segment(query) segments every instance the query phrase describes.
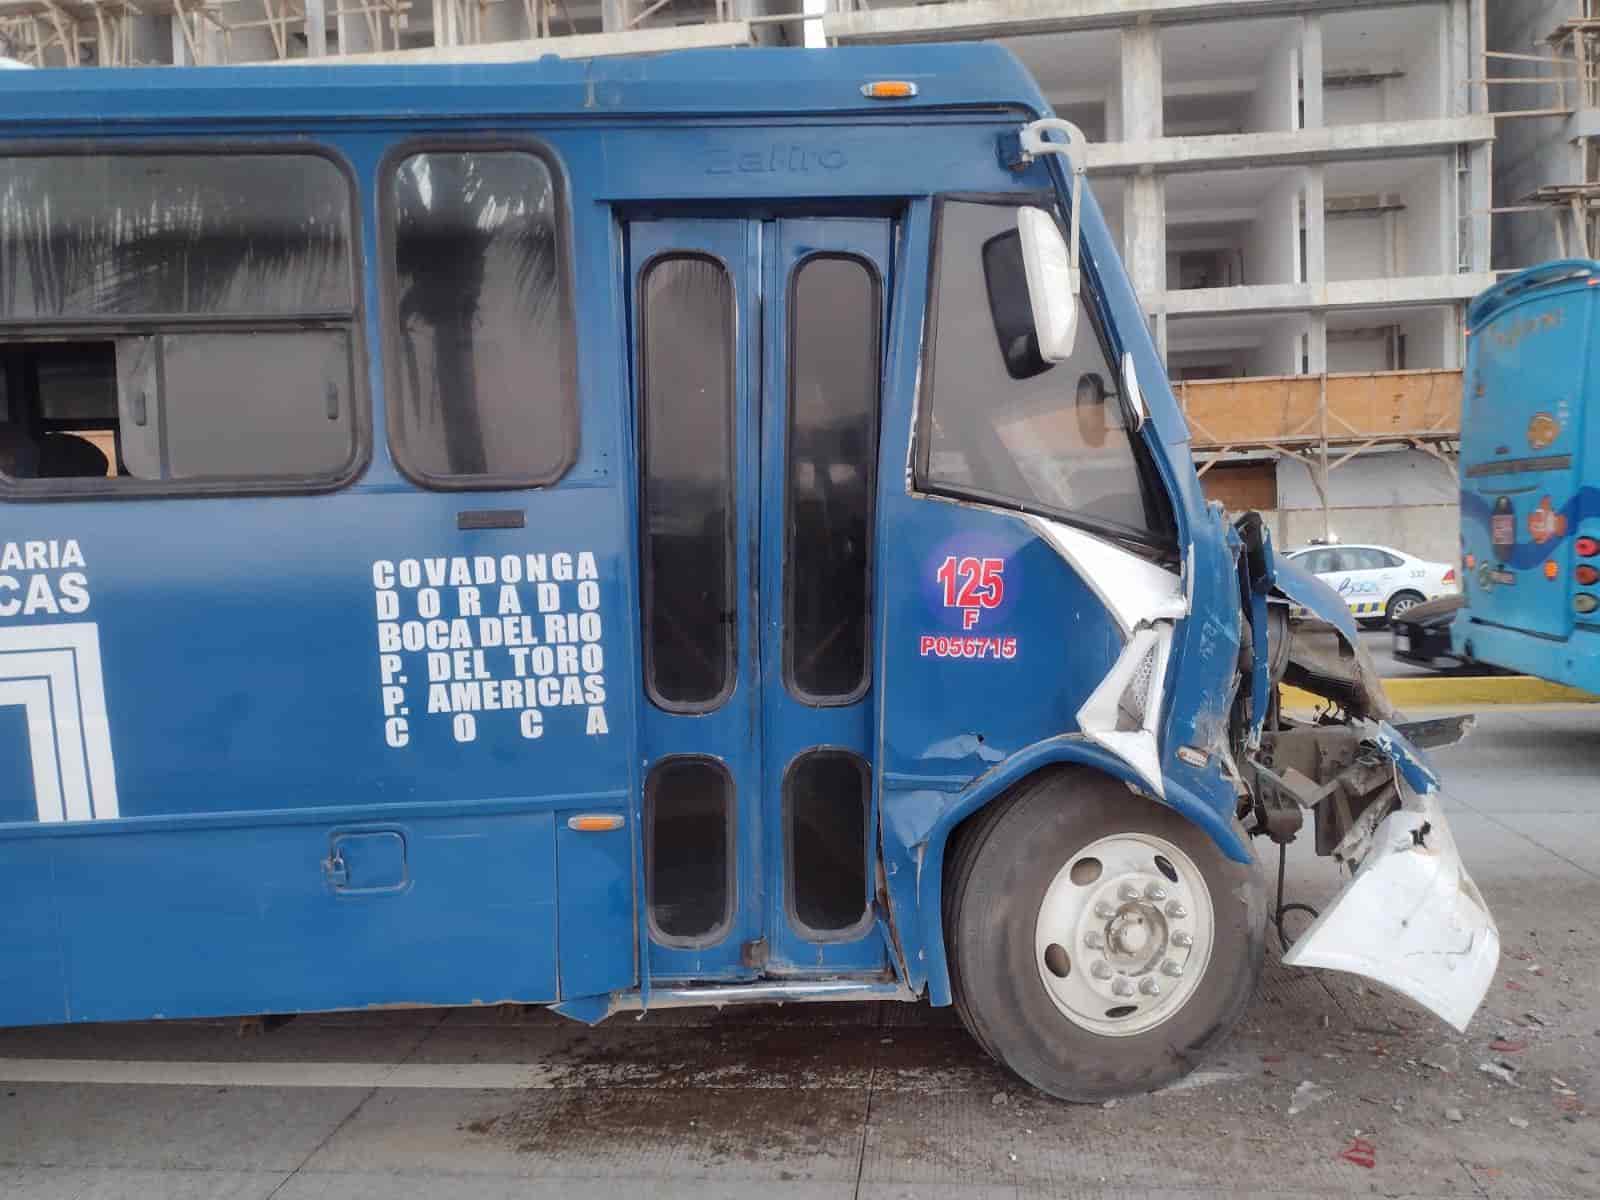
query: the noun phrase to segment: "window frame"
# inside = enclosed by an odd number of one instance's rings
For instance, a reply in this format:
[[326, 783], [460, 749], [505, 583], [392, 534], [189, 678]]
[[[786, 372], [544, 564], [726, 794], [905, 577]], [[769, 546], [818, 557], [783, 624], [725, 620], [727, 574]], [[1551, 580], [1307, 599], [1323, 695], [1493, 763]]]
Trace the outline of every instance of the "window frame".
[[[424, 134], [398, 140], [387, 147], [376, 168], [374, 188], [378, 218], [376, 232], [380, 319], [385, 377], [385, 438], [391, 461], [402, 476], [421, 490], [440, 492], [515, 491], [554, 486], [577, 464], [582, 445], [582, 408], [579, 395], [579, 348], [576, 294], [575, 242], [569, 179], [558, 152], [546, 141], [531, 135], [493, 134], [487, 135]], [[562, 334], [570, 352], [563, 371], [562, 413], [568, 438], [557, 469], [543, 477], [513, 474], [441, 475], [422, 470], [409, 460], [399, 420], [398, 390], [392, 382], [401, 379], [395, 198], [392, 183], [398, 168], [405, 159], [424, 154], [469, 154], [474, 153], [519, 153], [538, 159], [550, 174], [560, 265]]]
[[[673, 949], [705, 949], [724, 941], [733, 927], [739, 911], [738, 783], [734, 772], [723, 759], [709, 753], [687, 752], [667, 754], [650, 763], [643, 780], [643, 898], [649, 938], [654, 944]], [[721, 920], [704, 934], [688, 937], [667, 934], [656, 922], [654, 884], [656, 867], [657, 795], [662, 769], [686, 764], [706, 766], [719, 773], [724, 782], [725, 814], [725, 885], [727, 898]]]
[[0, 343], [55, 342], [102, 342], [124, 337], [203, 333], [288, 332], [303, 329], [344, 331], [351, 338], [350, 397], [353, 441], [349, 463], [337, 473], [150, 480], [132, 477], [19, 479], [0, 472], [0, 501], [13, 502], [323, 494], [342, 490], [360, 479], [370, 467], [373, 451], [371, 360], [367, 334], [365, 227], [360, 179], [350, 159], [330, 143], [292, 140], [288, 137], [211, 139], [206, 137], [115, 140], [99, 137], [69, 142], [28, 139], [0, 141], [0, 158], [187, 157], [312, 157], [331, 163], [344, 181], [349, 220], [348, 263], [351, 303], [348, 310], [216, 315], [159, 313], [134, 317], [102, 315], [77, 319], [61, 318], [30, 322], [0, 317]]
[[[1146, 501], [1155, 500], [1165, 517], [1166, 533], [1140, 529], [1077, 512], [973, 488], [938, 482], [930, 477], [937, 340], [945, 206], [950, 202], [1016, 209], [1032, 205], [1051, 211], [1060, 224], [1065, 203], [1051, 190], [941, 194], [934, 197], [928, 271], [922, 327], [912, 464], [913, 493], [984, 504], [989, 507], [1058, 521], [1162, 559], [1176, 559], [1180, 554], [1179, 500], [1166, 485], [1146, 436], [1151, 423], [1138, 430], [1125, 429]], [[1098, 341], [1121, 396], [1124, 390], [1121, 367], [1124, 350], [1104, 308], [1103, 289], [1091, 253], [1079, 237], [1083, 285], [1079, 297], [1079, 338], [1083, 338], [1085, 325]]]
[[[798, 701], [815, 708], [845, 707], [859, 702], [869, 691], [873, 682], [875, 573], [878, 466], [883, 426], [885, 281], [873, 260], [855, 251], [819, 250], [805, 254], [790, 266], [786, 290], [785, 379], [783, 576], [782, 583], [782, 673], [787, 692]], [[847, 261], [863, 267], [872, 288], [872, 359], [877, 365], [869, 463], [868, 509], [865, 540], [866, 567], [862, 677], [849, 693], [836, 695], [816, 694], [803, 689], [796, 678], [794, 648], [794, 605], [792, 546], [795, 460], [792, 447], [795, 407], [796, 358], [796, 300], [800, 276], [805, 267], [819, 260]]]
[[[650, 256], [638, 268], [632, 288], [637, 340], [632, 368], [637, 374], [636, 398], [637, 460], [636, 499], [637, 512], [642, 686], [650, 703], [663, 712], [679, 715], [705, 715], [722, 709], [738, 689], [740, 670], [740, 640], [745, 617], [744, 598], [740, 593], [738, 552], [740, 520], [739, 441], [741, 336], [739, 276], [723, 257], [695, 247], [664, 249]], [[649, 398], [646, 286], [652, 272], [661, 263], [679, 260], [700, 261], [714, 265], [727, 281], [733, 328], [726, 365], [728, 385], [728, 506], [724, 530], [725, 594], [731, 601], [732, 620], [724, 624], [728, 632], [724, 682], [718, 693], [701, 702], [684, 702], [667, 699], [658, 692], [653, 672], [655, 656], [649, 607], [653, 592], [646, 499], [649, 436], [646, 410]]]
[[[831, 742], [807, 747], [795, 754], [784, 767], [781, 782], [781, 829], [784, 869], [783, 903], [786, 918], [791, 928], [808, 942], [819, 944], [843, 943], [859, 940], [871, 929], [875, 921], [873, 905], [874, 874], [873, 773], [867, 759], [857, 750]], [[861, 916], [851, 925], [835, 930], [820, 930], [804, 922], [799, 916], [796, 901], [795, 839], [794, 834], [796, 813], [794, 780], [797, 769], [807, 760], [821, 757], [846, 758], [857, 768], [861, 780], [863, 880], [865, 884]]]

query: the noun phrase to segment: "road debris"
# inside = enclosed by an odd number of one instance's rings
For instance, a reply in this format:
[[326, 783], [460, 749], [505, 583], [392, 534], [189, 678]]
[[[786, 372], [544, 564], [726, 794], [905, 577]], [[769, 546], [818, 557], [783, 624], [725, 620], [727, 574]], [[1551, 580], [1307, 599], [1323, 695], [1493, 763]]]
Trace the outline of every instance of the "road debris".
[[1454, 1123], [1459, 1123], [1465, 1120], [1462, 1112], [1459, 1108], [1451, 1107], [1447, 1107], [1444, 1111], [1444, 1115], [1447, 1121]]
[[1494, 1051], [1502, 1053], [1519, 1053], [1526, 1049], [1528, 1043], [1524, 1040], [1516, 1040], [1504, 1038], [1498, 1038], [1490, 1042], [1489, 1048]]
[[1453, 1043], [1445, 1043], [1434, 1048], [1419, 1060], [1424, 1065], [1448, 1074], [1458, 1073], [1461, 1068], [1460, 1047]]
[[1003, 1106], [1008, 1102], [1008, 1098], [1005, 1092], [996, 1092], [991, 1099], [992, 1106]]
[[1508, 1117], [1509, 1124], [1518, 1129], [1529, 1129], [1530, 1123], [1527, 1119], [1514, 1116]]
[[1292, 1117], [1333, 1096], [1332, 1090], [1308, 1080], [1304, 1080], [1295, 1088], [1287, 1114]]
[[1479, 1071], [1512, 1086], [1520, 1086], [1517, 1082], [1515, 1068], [1508, 1064], [1497, 1062], [1481, 1062], [1478, 1067]]
[[1373, 1143], [1359, 1136], [1353, 1136], [1338, 1158], [1367, 1169], [1376, 1168], [1376, 1149]]

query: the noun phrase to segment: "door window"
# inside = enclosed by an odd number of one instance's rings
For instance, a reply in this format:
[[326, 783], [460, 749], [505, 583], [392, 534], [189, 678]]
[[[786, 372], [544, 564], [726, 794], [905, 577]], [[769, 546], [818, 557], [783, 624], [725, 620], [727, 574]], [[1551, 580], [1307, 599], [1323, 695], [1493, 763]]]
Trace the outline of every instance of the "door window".
[[1075, 350], [1069, 361], [1048, 364], [1027, 349], [1037, 342], [1024, 337], [1002, 346], [992, 314], [1030, 312], [1013, 205], [947, 201], [940, 207], [929, 370], [925, 384], [925, 417], [919, 434], [918, 483], [922, 487], [1060, 517], [1146, 544], [1166, 546], [1174, 539], [1171, 511], [1137, 435], [1126, 427], [1115, 361], [1086, 286]]
[[874, 506], [879, 386], [879, 293], [877, 277], [864, 260], [820, 255], [804, 261], [795, 272], [791, 295], [790, 364], [785, 575], [786, 675], [792, 691], [813, 703], [848, 703], [865, 689], [869, 676], [869, 546]]
[[703, 712], [718, 707], [733, 689], [738, 605], [735, 589], [734, 515], [735, 511], [735, 293], [727, 269], [711, 258], [693, 253], [658, 257], [645, 268], [640, 289], [643, 576], [643, 628], [645, 680], [648, 693], [657, 705], [673, 712]]
[[855, 754], [824, 748], [803, 754], [791, 764], [784, 784], [789, 856], [789, 908], [792, 919], [812, 940], [832, 940], [856, 934], [867, 912], [867, 821], [869, 810], [869, 774], [865, 763]]
[[734, 895], [734, 787], [726, 768], [708, 757], [678, 756], [659, 761], [646, 781], [646, 882], [651, 925], [655, 937], [664, 944], [679, 946], [716, 942], [732, 918]]

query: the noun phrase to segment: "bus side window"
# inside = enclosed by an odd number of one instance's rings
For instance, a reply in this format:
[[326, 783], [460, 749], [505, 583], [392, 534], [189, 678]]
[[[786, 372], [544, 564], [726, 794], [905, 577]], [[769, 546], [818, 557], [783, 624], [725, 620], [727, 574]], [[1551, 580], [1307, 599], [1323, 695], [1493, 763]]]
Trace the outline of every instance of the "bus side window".
[[527, 487], [552, 483], [563, 475], [576, 458], [578, 437], [574, 339], [564, 222], [555, 175], [546, 160], [532, 152], [496, 150], [438, 151], [409, 154], [393, 165], [387, 183], [388, 221], [386, 253], [391, 280], [390, 439], [397, 464], [425, 486], [441, 488]]
[[0, 159], [0, 366], [7, 398], [0, 430], [0, 472], [27, 491], [32, 480], [76, 480], [84, 493], [163, 490], [180, 482], [329, 481], [346, 476], [357, 460], [359, 416], [354, 407], [355, 307], [350, 186], [334, 162], [311, 154], [226, 152], [24, 156]]

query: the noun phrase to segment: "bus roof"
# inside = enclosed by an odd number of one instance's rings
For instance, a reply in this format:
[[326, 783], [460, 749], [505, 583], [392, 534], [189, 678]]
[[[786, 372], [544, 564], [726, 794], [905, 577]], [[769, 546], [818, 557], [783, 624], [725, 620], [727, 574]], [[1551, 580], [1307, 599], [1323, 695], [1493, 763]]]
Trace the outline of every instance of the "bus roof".
[[[997, 45], [970, 44], [806, 49], [691, 50], [650, 56], [566, 59], [549, 56], [521, 63], [485, 64], [352, 65], [83, 69], [0, 72], [0, 104], [8, 93], [25, 95], [25, 105], [11, 105], [11, 124], [91, 121], [109, 132], [119, 124], [177, 119], [193, 121], [301, 117], [601, 116], [616, 115], [856, 114], [958, 107], [1018, 107], [1042, 114], [1048, 107], [1033, 80], [1012, 53]], [[917, 96], [902, 100], [867, 100], [860, 86], [880, 78], [916, 82]]]

